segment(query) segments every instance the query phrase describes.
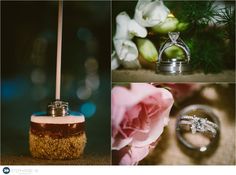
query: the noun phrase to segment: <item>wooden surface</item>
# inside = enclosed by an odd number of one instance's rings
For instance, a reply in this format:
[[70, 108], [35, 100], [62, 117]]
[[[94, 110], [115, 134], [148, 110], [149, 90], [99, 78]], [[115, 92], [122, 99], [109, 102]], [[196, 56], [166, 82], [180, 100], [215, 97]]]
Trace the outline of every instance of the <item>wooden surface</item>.
[[10, 155], [6, 155], [8, 156], [2, 156], [1, 159], [1, 165], [109, 165], [110, 163], [110, 156], [92, 155], [83, 155], [81, 158], [72, 160], [53, 160], [37, 159], [33, 158], [29, 155], [16, 156]]
[[232, 70], [223, 71], [222, 73], [214, 74], [205, 74], [201, 72], [197, 72], [192, 74], [186, 75], [170, 75], [156, 74], [154, 70], [143, 69], [135, 70], [119, 69], [121, 70], [113, 70], [112, 73], [112, 81], [115, 82], [234, 82], [235, 80], [235, 72]]

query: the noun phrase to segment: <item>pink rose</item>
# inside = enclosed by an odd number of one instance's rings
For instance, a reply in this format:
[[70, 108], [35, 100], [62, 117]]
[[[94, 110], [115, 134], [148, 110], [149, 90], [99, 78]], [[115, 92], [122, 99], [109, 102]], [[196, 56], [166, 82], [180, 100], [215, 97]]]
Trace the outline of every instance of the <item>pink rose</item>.
[[163, 88], [157, 88], [152, 85], [145, 83], [132, 83], [129, 89], [122, 87], [117, 86], [112, 89], [112, 95], [111, 99], [112, 107], [112, 149], [115, 154], [113, 155], [122, 155], [117, 163], [122, 164], [136, 164], [145, 157], [146, 157], [150, 150], [156, 142], [162, 133], [164, 126], [168, 125], [169, 117], [169, 113], [173, 104], [173, 98], [171, 93], [167, 90]]
[[190, 97], [197, 91], [200, 90], [203, 85], [204, 84], [194, 83], [161, 83], [163, 84], [156, 83], [152, 83], [157, 87], [163, 87], [169, 89], [173, 96], [176, 102], [181, 102]]
[[113, 150], [112, 153], [112, 160], [113, 164], [128, 165], [134, 165], [138, 164], [138, 162], [147, 156], [155, 147], [159, 139], [157, 141], [152, 143], [152, 144], [144, 146], [144, 147], [126, 146], [119, 150]]

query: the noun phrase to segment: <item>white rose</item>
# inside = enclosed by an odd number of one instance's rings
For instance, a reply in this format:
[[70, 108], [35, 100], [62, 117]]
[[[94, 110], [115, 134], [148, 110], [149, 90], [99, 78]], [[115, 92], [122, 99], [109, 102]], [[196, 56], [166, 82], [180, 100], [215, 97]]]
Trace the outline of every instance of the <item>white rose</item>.
[[139, 24], [145, 27], [151, 27], [156, 25], [162, 22], [164, 22], [170, 12], [168, 8], [165, 6], [161, 0], [139, 0], [136, 6], [134, 18]]

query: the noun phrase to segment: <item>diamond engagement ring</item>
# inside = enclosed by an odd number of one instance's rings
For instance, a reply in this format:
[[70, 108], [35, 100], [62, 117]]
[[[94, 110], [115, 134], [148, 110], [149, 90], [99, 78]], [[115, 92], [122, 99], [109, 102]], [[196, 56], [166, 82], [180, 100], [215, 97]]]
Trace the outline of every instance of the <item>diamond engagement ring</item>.
[[[220, 128], [219, 127], [219, 121], [216, 115], [215, 115], [210, 107], [205, 105], [191, 105], [181, 110], [177, 119], [176, 126], [176, 134], [179, 141], [186, 147], [192, 150], [203, 152], [207, 151], [211, 147], [218, 141]], [[206, 137], [209, 139], [209, 143], [206, 145], [199, 143], [202, 146], [196, 146], [191, 143], [184, 135], [186, 133], [190, 133], [194, 135], [196, 134], [200, 134], [204, 137]]]
[[[162, 45], [159, 50], [159, 54], [157, 62], [156, 72], [159, 73], [159, 72], [163, 73], [172, 74], [176, 74], [189, 72], [191, 71], [191, 67], [189, 63], [190, 61], [190, 50], [188, 47], [180, 37], [179, 38], [180, 32], [170, 32], [168, 33], [169, 39], [165, 41]], [[173, 46], [175, 46], [181, 49], [185, 54], [185, 59], [179, 59], [178, 56], [164, 60], [163, 57], [163, 53], [169, 48]]]
[[191, 130], [192, 134], [194, 134], [198, 132], [205, 134], [209, 134], [209, 136], [215, 137], [217, 133], [218, 127], [216, 124], [210, 121], [206, 118], [196, 117], [195, 115], [193, 116], [181, 116], [179, 123], [179, 127], [182, 129], [189, 130]]

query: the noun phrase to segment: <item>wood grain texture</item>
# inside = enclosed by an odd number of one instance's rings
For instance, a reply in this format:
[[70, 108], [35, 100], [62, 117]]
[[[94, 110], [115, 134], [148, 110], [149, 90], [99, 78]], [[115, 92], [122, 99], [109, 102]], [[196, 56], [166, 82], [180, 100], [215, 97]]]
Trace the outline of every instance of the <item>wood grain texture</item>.
[[34, 158], [29, 155], [15, 156], [11, 155], [3, 156], [1, 158], [1, 165], [109, 165], [110, 163], [110, 156], [104, 156], [93, 154], [89, 155], [84, 155], [80, 158], [79, 159], [67, 160], [56, 160], [38, 159]]
[[156, 74], [154, 70], [143, 69], [135, 70], [129, 70], [119, 69], [121, 70], [116, 70], [112, 71], [112, 81], [115, 82], [234, 82], [235, 78], [235, 72], [232, 70], [228, 70], [221, 72], [223, 73], [215, 74], [205, 74], [201, 72], [194, 72], [193, 74], [185, 75], [170, 75]]

